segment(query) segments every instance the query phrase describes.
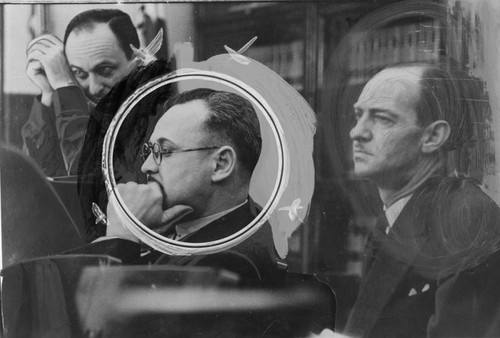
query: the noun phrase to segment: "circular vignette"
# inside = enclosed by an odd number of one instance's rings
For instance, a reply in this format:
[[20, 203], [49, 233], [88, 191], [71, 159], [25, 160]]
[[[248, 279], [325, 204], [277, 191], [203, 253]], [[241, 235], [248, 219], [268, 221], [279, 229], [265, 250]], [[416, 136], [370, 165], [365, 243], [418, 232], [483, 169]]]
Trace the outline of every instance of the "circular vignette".
[[[276, 207], [287, 185], [289, 177], [289, 155], [282, 127], [276, 115], [265, 99], [255, 90], [243, 82], [226, 74], [210, 71], [191, 69], [180, 69], [152, 80], [136, 90], [120, 107], [117, 113], [111, 122], [104, 139], [102, 158], [102, 168], [106, 189], [109, 199], [109, 203], [113, 204], [123, 225], [143, 242], [154, 249], [170, 255], [187, 255], [217, 253], [230, 248], [242, 242], [254, 234], [268, 219]], [[163, 86], [185, 80], [204, 80], [226, 85], [245, 97], [258, 109], [263, 113], [273, 132], [278, 150], [278, 171], [275, 184], [272, 191], [271, 196], [260, 212], [250, 224], [232, 235], [212, 242], [192, 243], [177, 241], [167, 238], [153, 231], [139, 221], [126, 206], [121, 197], [117, 192], [113, 166], [113, 156], [115, 142], [122, 123], [137, 103], [155, 90]]]

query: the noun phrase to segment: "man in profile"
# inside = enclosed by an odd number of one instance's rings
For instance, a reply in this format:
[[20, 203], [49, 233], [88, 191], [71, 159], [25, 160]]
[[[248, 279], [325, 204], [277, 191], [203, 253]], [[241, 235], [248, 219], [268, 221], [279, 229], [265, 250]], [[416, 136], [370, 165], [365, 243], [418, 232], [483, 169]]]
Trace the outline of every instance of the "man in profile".
[[[203, 88], [184, 92], [166, 102], [168, 106], [158, 120], [148, 141], [144, 144], [142, 152], [144, 162], [141, 169], [148, 178], [146, 185], [130, 182], [116, 186], [120, 196], [131, 212], [145, 225], [172, 239], [195, 243], [216, 241], [232, 235], [247, 226], [260, 211], [248, 195], [251, 176], [261, 153], [261, 139], [259, 122], [251, 102], [236, 94]], [[235, 272], [241, 277], [243, 284], [274, 285], [280, 278], [269, 224], [265, 223], [260, 230], [242, 243], [222, 253], [178, 259], [154, 252], [140, 260], [140, 241], [122, 225], [113, 206], [108, 204], [108, 226], [106, 235], [88, 246], [77, 249], [93, 253], [106, 253], [121, 259], [126, 263], [162, 262], [177, 265], [199, 265], [221, 268]], [[173, 219], [178, 220], [178, 224], [172, 225]]]
[[83, 12], [74, 17], [67, 26], [63, 41], [52, 35], [43, 35], [30, 42], [27, 48], [27, 74], [32, 81], [41, 91], [41, 95], [35, 99], [29, 118], [22, 130], [24, 146], [30, 156], [34, 158], [48, 176], [64, 176], [76, 173], [90, 110], [113, 86], [130, 72], [138, 64], [134, 61], [134, 54], [130, 45], [139, 48], [139, 38], [130, 17], [124, 12], [113, 9], [96, 9]]
[[412, 64], [387, 68], [376, 75], [367, 83], [353, 109], [357, 121], [350, 133], [353, 144], [354, 173], [357, 177], [371, 179], [377, 186], [384, 210], [368, 240], [365, 256], [363, 276], [359, 294], [346, 325], [345, 334], [355, 337], [471, 337], [490, 336], [495, 313], [500, 306], [500, 251], [500, 214], [498, 206], [471, 180], [457, 174], [447, 175], [446, 158], [454, 149], [466, 149], [471, 145], [473, 134], [473, 118], [480, 112], [475, 108], [484, 103], [480, 94], [480, 85], [465, 74], [449, 71], [444, 67], [426, 64]]

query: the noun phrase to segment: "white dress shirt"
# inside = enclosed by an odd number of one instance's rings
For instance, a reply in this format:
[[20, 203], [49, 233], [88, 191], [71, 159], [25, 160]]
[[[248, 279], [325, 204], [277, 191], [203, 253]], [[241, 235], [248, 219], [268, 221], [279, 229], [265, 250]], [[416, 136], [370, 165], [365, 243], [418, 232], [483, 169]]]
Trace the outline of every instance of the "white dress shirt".
[[386, 207], [384, 204], [383, 209], [384, 211], [388, 222], [388, 226], [385, 230], [386, 234], [388, 234], [404, 207], [411, 198], [413, 195], [411, 194], [407, 196], [400, 199], [391, 205], [392, 206]]

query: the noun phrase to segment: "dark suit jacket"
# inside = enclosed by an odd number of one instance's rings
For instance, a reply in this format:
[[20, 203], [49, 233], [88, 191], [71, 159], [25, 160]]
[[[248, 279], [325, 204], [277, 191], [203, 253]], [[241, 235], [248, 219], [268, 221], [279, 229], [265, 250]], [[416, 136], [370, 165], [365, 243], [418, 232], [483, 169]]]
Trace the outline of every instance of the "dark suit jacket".
[[[205, 266], [229, 270], [237, 274], [240, 278], [240, 285], [247, 286], [262, 286], [269, 287], [281, 285], [284, 272], [279, 269], [275, 252], [270, 225], [266, 222], [258, 231], [245, 241], [230, 249], [216, 254], [187, 256], [170, 256], [157, 252], [153, 252], [145, 257], [140, 258], [140, 245], [130, 241], [119, 239], [105, 240], [80, 247], [70, 252], [74, 254], [106, 254], [121, 259], [124, 264], [169, 264], [177, 266]], [[195, 243], [212, 241], [226, 237], [243, 228], [251, 222], [258, 213], [258, 207], [251, 199], [242, 206], [209, 224], [198, 231], [187, 237], [185, 241]]]
[[[82, 89], [75, 85], [59, 88], [54, 91], [53, 104], [49, 107], [45, 107], [40, 101], [39, 97], [35, 98], [28, 120], [24, 125], [21, 131], [25, 147], [28, 149], [30, 155], [40, 166], [47, 176], [64, 176], [77, 173], [77, 164], [79, 159], [90, 111], [94, 106], [86, 100]], [[65, 162], [70, 167], [66, 168]]]
[[365, 257], [365, 267], [359, 294], [346, 326], [345, 333], [357, 337], [474, 337], [499, 336], [495, 323], [500, 307], [500, 256], [499, 245], [500, 211], [497, 205], [474, 184], [468, 180], [455, 178], [432, 178], [416, 191], [403, 209], [388, 235], [384, 231], [386, 223], [385, 216], [381, 217], [368, 242]]

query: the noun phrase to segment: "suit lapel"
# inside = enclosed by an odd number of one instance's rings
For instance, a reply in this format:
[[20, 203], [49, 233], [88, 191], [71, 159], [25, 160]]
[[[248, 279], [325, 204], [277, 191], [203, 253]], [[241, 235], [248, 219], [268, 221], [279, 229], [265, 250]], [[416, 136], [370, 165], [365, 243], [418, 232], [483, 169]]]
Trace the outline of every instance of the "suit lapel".
[[390, 299], [401, 281], [410, 267], [410, 264], [398, 260], [390, 253], [385, 248], [381, 248], [378, 253], [360, 289], [359, 294], [346, 326], [346, 332], [355, 336], [365, 337], [372, 329], [383, 309]]
[[251, 202], [248, 202], [235, 210], [212, 222], [196, 232], [183, 239], [183, 241], [192, 243], [209, 242], [222, 239], [231, 235], [237, 232], [246, 226], [252, 221], [254, 217], [251, 212], [249, 204]]
[[400, 236], [395, 234], [394, 230], [408, 227], [413, 227], [412, 206], [413, 197], [404, 208], [394, 224], [389, 235], [385, 235], [385, 228], [387, 221], [384, 214], [382, 221], [378, 221], [376, 226], [367, 245], [364, 276], [357, 299], [347, 322], [345, 332], [354, 336], [361, 337], [365, 337], [369, 335], [384, 308], [405, 276], [417, 255], [416, 252], [405, 246], [404, 241], [400, 241]]
[[[240, 207], [207, 225], [198, 231], [183, 238], [182, 241], [193, 243], [209, 242], [221, 239], [231, 235], [248, 225], [253, 219], [252, 206], [250, 198], [249, 201]], [[173, 256], [161, 254], [159, 258], [155, 259], [157, 264], [170, 264], [182, 266], [189, 265], [194, 265], [206, 255], [178, 256]]]

